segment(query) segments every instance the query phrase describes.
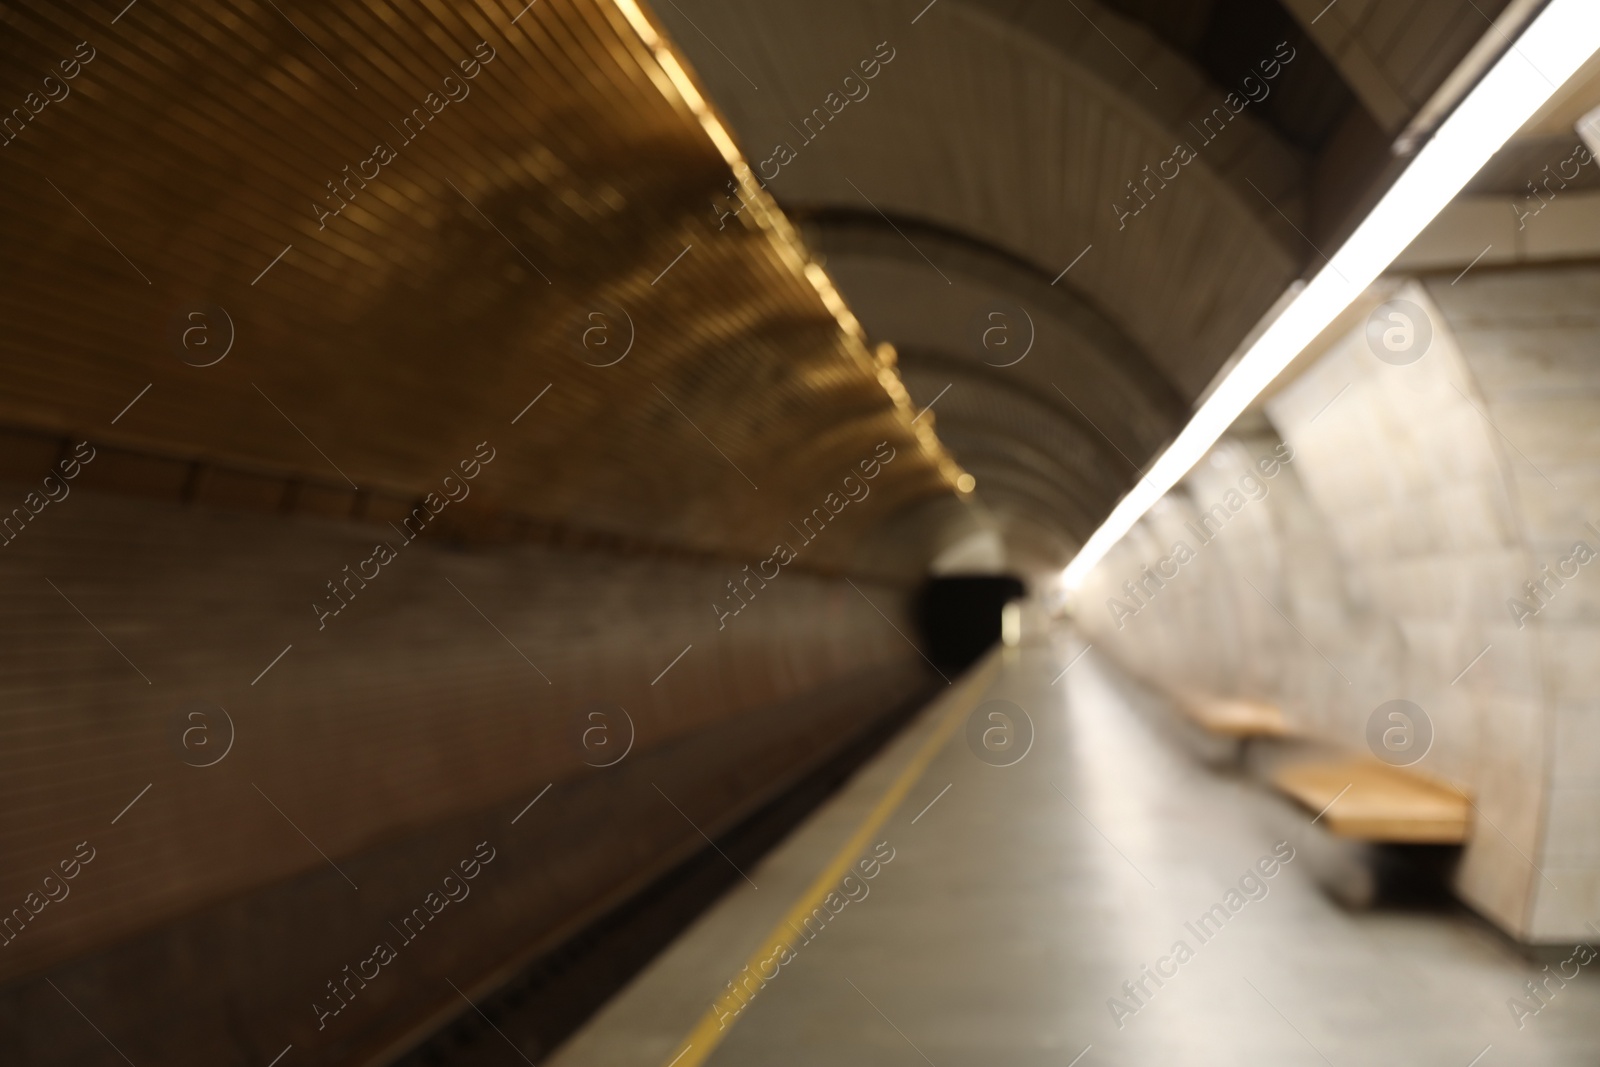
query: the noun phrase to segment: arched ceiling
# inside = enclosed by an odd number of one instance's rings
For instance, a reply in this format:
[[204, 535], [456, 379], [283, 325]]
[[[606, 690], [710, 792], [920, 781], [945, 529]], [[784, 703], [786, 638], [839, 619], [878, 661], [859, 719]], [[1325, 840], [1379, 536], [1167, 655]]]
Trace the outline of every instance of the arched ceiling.
[[[1056, 531], [1054, 560], [1092, 531], [1139, 469], [1130, 456], [1149, 454], [1177, 431], [1186, 409], [1184, 401], [1130, 339], [1080, 296], [1042, 276], [1029, 265], [964, 238], [905, 219], [890, 223], [877, 216], [833, 212], [802, 216], [802, 231], [843, 290], [851, 295], [852, 308], [871, 336], [894, 338], [901, 374], [916, 407], [977, 479], [988, 517], [1004, 527], [1027, 518]], [[1018, 478], [1031, 489], [1021, 493]]]
[[[1112, 204], [1137, 207], [1127, 184], [1171, 155], [1184, 127], [1223, 101], [1202, 75], [1146, 32], [1129, 62], [1094, 35], [1059, 25], [1073, 10], [1016, 21], [1000, 18], [989, 6], [942, 0], [913, 27], [907, 4], [882, 0], [750, 5], [731, 0], [678, 0], [660, 10], [730, 121], [757, 171], [778, 144], [790, 144], [796, 156], [766, 185], [783, 206], [798, 210], [840, 207], [917, 220], [984, 240], [1053, 277], [1092, 245], [1066, 281], [1132, 337], [1186, 396], [1196, 395], [1257, 316], [1299, 271], [1310, 248], [1294, 248], [1295, 233], [1247, 180], [1293, 215], [1304, 160], [1244, 110], [1191, 164], [1138, 215], [1120, 222]], [[868, 84], [871, 94], [846, 108], [808, 144], [799, 125], [884, 41], [893, 57]], [[1158, 92], [1144, 82], [1145, 75], [1167, 84]]]
[[[1279, 0], [1079, 0], [1067, 6], [1022, 0], [666, 0], [646, 14], [630, 0], [341, 1], [317, 6], [244, 0], [228, 7], [133, 5], [114, 11], [5, 9], [5, 69], [43, 75], [79, 54], [70, 95], [7, 127], [2, 171], [8, 248], [0, 299], [10, 341], [0, 358], [0, 424], [189, 463], [180, 489], [127, 467], [115, 486], [209, 502], [204, 467], [285, 479], [278, 509], [377, 518], [416, 498], [486, 437], [509, 458], [463, 508], [483, 531], [560, 526], [673, 550], [765, 555], [790, 516], [808, 514], [882, 440], [901, 456], [867, 507], [850, 509], [809, 563], [830, 568], [869, 559], [907, 575], [974, 529], [1000, 529], [1033, 560], [1063, 560], [1171, 436], [1242, 337], [1341, 223], [1328, 204], [1356, 202], [1382, 168], [1361, 156], [1382, 131]], [[195, 367], [178, 341], [195, 308], [224, 312], [236, 346], [216, 366]], [[1264, 66], [1275, 74], [1255, 104], [1227, 94]], [[731, 197], [742, 151], [768, 187]], [[608, 343], [633, 342], [623, 363], [584, 345], [597, 325]], [[979, 481], [976, 500], [955, 493], [961, 461]], [[1195, 158], [1159, 175], [1181, 141]], [[1380, 15], [1352, 25], [1376, 42]]]
[[[1173, 435], [1240, 341], [1293, 280], [1322, 263], [1323, 250], [1390, 166], [1383, 125], [1367, 113], [1338, 58], [1323, 54], [1296, 11], [1277, 0], [1076, 0], [1071, 5], [1012, 0], [770, 0], [665, 0], [657, 13], [685, 51], [769, 193], [796, 218], [872, 339], [897, 346], [904, 379], [918, 410], [932, 403], [940, 435], [978, 484], [969, 512], [979, 526], [1028, 528], [1029, 556], [1038, 561], [1041, 526], [1050, 529], [1048, 556], [1064, 561]], [[991, 322], [1036, 342], [1016, 364], [981, 341]], [[1407, 82], [1411, 111], [1450, 70], [1453, 60]], [[1474, 33], [1454, 25], [1440, 45], [1458, 59], [1488, 24]], [[1411, 50], [1437, 20], [1432, 11], [1411, 30], [1394, 30]], [[1357, 4], [1367, 33], [1383, 33], [1382, 17]]]

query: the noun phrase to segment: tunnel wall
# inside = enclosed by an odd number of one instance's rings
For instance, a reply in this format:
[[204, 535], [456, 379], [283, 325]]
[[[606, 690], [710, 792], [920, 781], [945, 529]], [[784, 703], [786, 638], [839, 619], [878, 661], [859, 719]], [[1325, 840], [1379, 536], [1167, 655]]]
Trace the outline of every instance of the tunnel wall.
[[[521, 5], [343, 0], [295, 13], [250, 2], [99, 11], [23, 3], [0, 10], [0, 50], [17, 70], [48, 70], [80, 42], [97, 55], [70, 97], [9, 146], [7, 249], [0, 261], [0, 576], [7, 593], [0, 685], [0, 1063], [102, 1064], [110, 1041], [135, 1064], [253, 1064], [379, 1063], [448, 1021], [626, 898], [643, 909], [664, 878], [775, 798], [939, 682], [909, 643], [909, 591], [940, 544], [962, 473], [822, 269], [751, 172], [681, 59], [639, 5], [580, 0]], [[436, 915], [414, 939], [401, 930], [419, 905]], [[445, 876], [471, 893], [450, 904]]]
[[[1600, 337], [1600, 269], [1586, 265], [1423, 278], [1398, 291], [1423, 309], [1434, 334], [1429, 351], [1414, 363], [1397, 367], [1376, 359], [1359, 324], [1265, 406], [1266, 419], [1243, 423], [1097, 567], [1077, 598], [1076, 615], [1098, 646], [1174, 695], [1253, 696], [1280, 704], [1295, 732], [1364, 753], [1368, 717], [1386, 700], [1405, 697], [1422, 707], [1435, 731], [1432, 748], [1415, 769], [1460, 784], [1476, 804], [1475, 829], [1457, 878], [1461, 896], [1516, 937], [1541, 943], [1582, 937], [1600, 909], [1600, 735], [1595, 642], [1600, 592], [1589, 567], [1569, 561], [1570, 577], [1533, 598], [1524, 585], [1572, 558], [1578, 541], [1600, 552], [1600, 536], [1585, 524], [1600, 517], [1596, 342]], [[1148, 584], [1142, 568], [1161, 566], [1181, 539], [1195, 552], [1164, 585]], [[1198, 516], [1230, 498], [1240, 503], [1211, 541], [1195, 535]], [[1269, 479], [1250, 466], [1283, 445], [1293, 457]], [[1145, 580], [1148, 592], [1135, 600], [1123, 585]], [[1261, 490], [1240, 482], [1255, 473]]]
[[[82, 490], [48, 507], [0, 551], [12, 636], [0, 658], [0, 896], [7, 910], [62, 890], [0, 945], [0, 1019], [10, 1063], [101, 1064], [105, 1043], [48, 984], [52, 982], [137, 1064], [263, 1064], [292, 1042], [296, 1063], [376, 1063], [466, 1007], [452, 987], [481, 992], [666, 869], [909, 698], [924, 691], [931, 673], [893, 626], [909, 632], [909, 589], [787, 570], [723, 623], [711, 605], [742, 570], [731, 558], [657, 559], [536, 546], [470, 546], [425, 532], [409, 545], [386, 523], [247, 513]], [[397, 555], [334, 616], [320, 618], [310, 605], [381, 541]], [[327, 985], [367, 968], [382, 942], [398, 957], [348, 990], [345, 1009]], [[73, 878], [43, 881], [86, 842]], [[33, 481], [0, 483], [0, 499], [24, 500]], [[419, 935], [404, 917], [437, 904], [436, 916]], [[453, 870], [466, 898], [436, 904]], [[492, 852], [467, 883], [457, 867]], [[630, 716], [637, 738], [623, 757]], [[211, 988], [208, 1004], [185, 994]]]

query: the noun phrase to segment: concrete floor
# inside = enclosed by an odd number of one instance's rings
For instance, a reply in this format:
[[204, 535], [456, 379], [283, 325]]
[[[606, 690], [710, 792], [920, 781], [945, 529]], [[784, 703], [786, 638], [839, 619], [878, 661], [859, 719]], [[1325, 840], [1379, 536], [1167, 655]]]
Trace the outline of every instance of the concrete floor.
[[[1540, 969], [1491, 928], [1462, 910], [1347, 912], [1322, 895], [1302, 863], [1289, 862], [1205, 944], [1188, 928], [1272, 849], [1275, 805], [1252, 782], [1204, 769], [1157, 727], [1162, 709], [1092, 649], [1051, 685], [1080, 649], [1061, 637], [1002, 652], [957, 684], [840, 793], [710, 910], [548, 1062], [553, 1067], [797, 1065], [1080, 1067], [1260, 1064], [1421, 1067], [1575, 1067], [1600, 1063], [1600, 983], [1584, 972], [1519, 1030], [1507, 1004]], [[914, 763], [918, 749], [937, 743], [942, 723], [950, 735], [870, 842], [888, 841], [895, 858], [761, 989], [726, 1029], [695, 1029], [718, 994]], [[968, 712], [995, 698], [1013, 701], [1032, 717], [1037, 739], [1021, 762], [1002, 768], [979, 761], [965, 740]], [[1138, 978], [1181, 939], [1194, 953], [1159, 987], [1147, 979], [1139, 1011], [1115, 1021], [1107, 1002]]]

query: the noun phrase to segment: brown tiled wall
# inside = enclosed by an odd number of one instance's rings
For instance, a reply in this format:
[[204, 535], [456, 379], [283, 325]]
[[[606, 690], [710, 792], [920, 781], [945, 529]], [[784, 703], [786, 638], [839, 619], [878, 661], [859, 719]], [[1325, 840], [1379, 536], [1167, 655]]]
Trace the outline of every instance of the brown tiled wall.
[[[0, 908], [20, 907], [52, 868], [87, 840], [96, 856], [0, 953], [0, 1034], [54, 1033], [20, 1063], [101, 1063], [105, 1045], [64, 1046], [65, 1027], [30, 1025], [40, 1013], [68, 1009], [41, 979], [53, 979], [137, 1063], [264, 1063], [292, 1040], [301, 1062], [339, 1062], [437, 1010], [452, 980], [471, 982], [699, 845], [685, 815], [712, 832], [923, 683], [921, 660], [869, 603], [846, 583], [785, 571], [720, 632], [710, 603], [738, 571], [732, 563], [653, 560], [531, 547], [460, 548], [424, 532], [320, 631], [311, 604], [344, 566], [368, 557], [376, 540], [400, 541], [386, 525], [217, 510], [78, 490], [46, 509], [0, 552], [8, 631], [0, 664]], [[500, 850], [467, 901], [441, 915], [439, 936], [417, 941], [353, 1007], [319, 1033], [310, 1001], [341, 966], [367, 956], [387, 925], [485, 838]], [[638, 727], [629, 758], [604, 771], [582, 765], [582, 711], [594, 700], [622, 705]], [[194, 704], [225, 708], [236, 729], [232, 751], [213, 767], [186, 766], [179, 737]], [[904, 591], [857, 583], [904, 630]], [[178, 1003], [175, 989], [215, 988], [215, 1004]], [[549, 782], [552, 791], [513, 828], [510, 821]], [[0, 500], [21, 499], [31, 483], [5, 482]]]

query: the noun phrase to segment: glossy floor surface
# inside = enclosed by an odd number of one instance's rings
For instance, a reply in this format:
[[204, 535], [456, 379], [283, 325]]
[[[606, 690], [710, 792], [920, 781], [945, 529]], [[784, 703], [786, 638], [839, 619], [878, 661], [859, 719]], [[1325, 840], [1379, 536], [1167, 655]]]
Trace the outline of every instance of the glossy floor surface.
[[[1600, 1063], [1600, 982], [1585, 969], [1520, 1026], [1507, 1005], [1541, 969], [1488, 925], [1457, 907], [1348, 912], [1321, 894], [1303, 863], [1265, 864], [1272, 878], [1249, 877], [1280, 839], [1307, 832], [1248, 779], [1207, 769], [1169, 739], [1161, 703], [1132, 684], [1098, 653], [1060, 635], [1001, 652], [964, 678], [686, 933], [547, 1062], [553, 1067], [829, 1065], [1068, 1067], [1263, 1064], [1420, 1067], [1572, 1067]], [[792, 924], [796, 903], [873, 851], [894, 857], [826, 902], [837, 909], [810, 941]], [[754, 956], [768, 980], [749, 978], [742, 998], [726, 986]], [[1235, 905], [1219, 932], [1196, 924], [1216, 904]], [[790, 951], [764, 969], [759, 960], [785, 927]], [[1036, 736], [1019, 761], [1026, 725], [1001, 699], [1024, 710]], [[1146, 965], [1168, 974], [1157, 985]]]

